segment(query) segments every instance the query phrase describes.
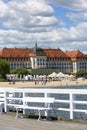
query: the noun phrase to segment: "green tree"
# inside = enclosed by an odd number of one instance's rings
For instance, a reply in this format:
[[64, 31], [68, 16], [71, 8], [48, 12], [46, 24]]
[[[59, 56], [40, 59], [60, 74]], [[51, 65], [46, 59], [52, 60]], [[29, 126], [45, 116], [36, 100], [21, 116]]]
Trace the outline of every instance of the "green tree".
[[21, 75], [28, 75], [29, 73], [29, 71], [25, 68], [18, 68], [10, 71], [12, 72], [10, 73]]
[[6, 60], [2, 59], [0, 59], [0, 74], [2, 78], [6, 79], [6, 74], [9, 74], [10, 72], [10, 65]]
[[76, 73], [76, 77], [87, 77], [87, 72], [86, 72], [82, 70], [83, 71], [79, 71]]

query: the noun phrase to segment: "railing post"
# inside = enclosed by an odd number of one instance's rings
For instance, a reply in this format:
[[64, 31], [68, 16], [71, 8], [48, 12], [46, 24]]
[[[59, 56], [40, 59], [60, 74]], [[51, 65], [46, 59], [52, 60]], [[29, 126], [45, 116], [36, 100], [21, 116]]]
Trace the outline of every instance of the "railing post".
[[[25, 98], [25, 92], [23, 92], [23, 99]], [[25, 107], [25, 103], [26, 104], [24, 100], [23, 100], [23, 104]]]
[[73, 103], [75, 99], [75, 95], [71, 93], [70, 94], [70, 119], [71, 119], [75, 118], [73, 116], [73, 112], [75, 107], [74, 103]]
[[[23, 100], [25, 97], [25, 92], [23, 92]], [[23, 106], [27, 105], [26, 104], [24, 100], [23, 101]], [[24, 109], [23, 112], [24, 115], [26, 113]]]
[[7, 105], [7, 100], [8, 94], [5, 90], [4, 93], [4, 100], [5, 98], [4, 103], [5, 101], [4, 106], [4, 111], [7, 112], [8, 112]]
[[[46, 92], [45, 91], [44, 96], [45, 98], [49, 97], [48, 93]], [[49, 104], [45, 103], [45, 107], [47, 107], [47, 105]]]
[[[45, 111], [45, 113], [44, 113], [47, 118], [50, 116], [50, 112], [49, 111]], [[45, 99], [46, 98], [50, 97], [50, 94], [46, 92], [44, 94]], [[45, 107], [50, 107], [48, 105], [50, 104], [46, 103], [45, 102]]]
[[50, 97], [50, 94], [46, 92], [45, 91], [44, 96], [45, 98]]

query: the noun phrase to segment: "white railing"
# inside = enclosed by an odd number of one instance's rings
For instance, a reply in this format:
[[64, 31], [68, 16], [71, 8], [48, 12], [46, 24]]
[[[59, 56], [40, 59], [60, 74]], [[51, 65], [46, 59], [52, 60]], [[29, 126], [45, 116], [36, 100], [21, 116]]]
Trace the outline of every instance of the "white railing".
[[[87, 89], [56, 89], [40, 88], [35, 88], [31, 89], [30, 87], [29, 89], [23, 88], [25, 89], [19, 88], [20, 89], [16, 88], [18, 89], [14, 88], [16, 89], [10, 88], [0, 88], [0, 102], [4, 101], [2, 102], [4, 102], [4, 108], [6, 113], [8, 110], [8, 106], [12, 106], [14, 107], [18, 106], [22, 104], [23, 105], [25, 105], [25, 101], [23, 100], [25, 97], [29, 97], [31, 93], [32, 95], [33, 93], [37, 95], [39, 95], [45, 98], [50, 97], [54, 97], [55, 99], [55, 103], [57, 104], [61, 103], [64, 104], [68, 104], [69, 107], [68, 108], [62, 107], [57, 107], [57, 105], [55, 109], [59, 111], [68, 111], [70, 114], [70, 119], [73, 119], [74, 117], [74, 112], [78, 112], [82, 113], [87, 114], [87, 112], [86, 108], [82, 109], [79, 108], [78, 110], [76, 107], [76, 105], [87, 105], [87, 99], [83, 100], [77, 100], [76, 97], [78, 95], [82, 96], [85, 95], [87, 96]], [[57, 95], [61, 95], [61, 94], [64, 95], [64, 94], [68, 95], [68, 99], [67, 100], [62, 96], [62, 99], [57, 98]], [[56, 97], [54, 96], [52, 95], [56, 95]]]

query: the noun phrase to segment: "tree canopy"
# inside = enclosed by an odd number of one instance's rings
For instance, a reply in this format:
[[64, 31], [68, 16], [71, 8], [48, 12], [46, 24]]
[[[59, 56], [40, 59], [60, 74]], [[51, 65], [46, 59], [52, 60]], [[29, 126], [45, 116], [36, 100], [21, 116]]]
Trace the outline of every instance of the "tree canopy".
[[12, 70], [11, 73], [21, 75], [28, 75], [29, 73], [29, 71], [25, 68], [19, 68]]
[[10, 65], [6, 60], [2, 59], [0, 59], [0, 74], [2, 78], [6, 79], [6, 74], [10, 73]]

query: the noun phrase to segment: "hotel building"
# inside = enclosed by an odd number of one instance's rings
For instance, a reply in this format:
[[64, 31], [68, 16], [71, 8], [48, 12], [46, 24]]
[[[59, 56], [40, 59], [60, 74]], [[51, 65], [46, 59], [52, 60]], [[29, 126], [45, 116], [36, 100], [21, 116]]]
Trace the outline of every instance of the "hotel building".
[[58, 73], [58, 72], [69, 73], [75, 73], [80, 70], [83, 70], [87, 72], [87, 55], [84, 54], [80, 51], [79, 50], [75, 51], [67, 51], [65, 52], [58, 48], [59, 49], [43, 49], [38, 47], [37, 44], [36, 44], [34, 48], [3, 48], [0, 52], [0, 58], [2, 58], [6, 60], [10, 63], [10, 68], [13, 69], [19, 68], [22, 67], [26, 68], [32, 71], [33, 72], [52, 72], [54, 71]]

